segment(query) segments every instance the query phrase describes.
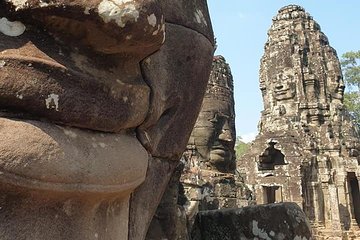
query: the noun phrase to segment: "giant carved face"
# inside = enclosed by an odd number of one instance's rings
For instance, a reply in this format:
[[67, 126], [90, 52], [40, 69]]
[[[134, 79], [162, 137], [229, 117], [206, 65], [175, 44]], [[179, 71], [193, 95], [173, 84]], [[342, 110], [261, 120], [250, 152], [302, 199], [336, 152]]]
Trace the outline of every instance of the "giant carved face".
[[224, 172], [232, 172], [234, 165], [234, 148], [235, 138], [234, 115], [234, 106], [232, 94], [232, 77], [227, 65], [222, 57], [214, 57], [213, 68], [207, 90], [200, 113], [190, 138], [190, 144], [195, 145], [197, 152], [208, 169], [215, 169]]
[[325, 46], [325, 56], [329, 59], [326, 63], [327, 71], [327, 86], [329, 90], [329, 95], [330, 95], [332, 99], [336, 99], [341, 100], [343, 99], [345, 87], [341, 70], [341, 67], [338, 59], [336, 53], [335, 49], [329, 46]]
[[[26, 187], [32, 184], [25, 181], [30, 178], [40, 182], [35, 188], [52, 188], [59, 185], [59, 190], [74, 191], [113, 192], [133, 189], [146, 179], [144, 185], [150, 189], [155, 181], [158, 185], [155, 200], [149, 199], [153, 205], [146, 217], [150, 219], [167, 181], [156, 180], [151, 174], [159, 169], [170, 175], [172, 170], [184, 149], [199, 110], [210, 70], [213, 47], [213, 37], [205, 0], [172, 2], [164, 0], [95, 0], [91, 1], [75, 0], [42, 1], [38, 0], [6, 0], [0, 2], [0, 83], [1, 132], [2, 150], [1, 168], [3, 181], [12, 174], [23, 177], [24, 182], [19, 181], [15, 183]], [[132, 203], [143, 194], [141, 188], [133, 198]], [[25, 148], [19, 149], [18, 142], [24, 142]], [[162, 164], [162, 161], [174, 162], [175, 164]], [[160, 159], [155, 165], [151, 159]]]
[[281, 101], [285, 100], [292, 99], [295, 97], [296, 91], [296, 87], [294, 78], [294, 74], [292, 72], [290, 68], [284, 68], [280, 73], [276, 74], [272, 82], [273, 87], [274, 97], [277, 101]]
[[233, 116], [229, 112], [229, 108], [225, 106], [221, 106], [225, 102], [218, 101], [214, 100], [208, 102], [213, 106], [218, 106], [218, 108], [207, 107], [203, 107], [196, 124], [191, 137], [196, 145], [196, 148], [202, 160], [209, 169], [215, 169], [226, 172], [232, 168], [232, 162], [234, 159], [233, 151], [234, 143], [234, 131], [232, 127]]

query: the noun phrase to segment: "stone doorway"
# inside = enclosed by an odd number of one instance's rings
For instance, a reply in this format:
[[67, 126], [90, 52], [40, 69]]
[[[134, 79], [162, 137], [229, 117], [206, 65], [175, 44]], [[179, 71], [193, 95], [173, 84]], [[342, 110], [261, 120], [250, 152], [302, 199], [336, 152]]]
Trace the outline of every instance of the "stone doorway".
[[282, 196], [281, 187], [279, 186], [263, 186], [263, 196], [264, 204], [266, 204], [282, 202]]
[[350, 172], [349, 174], [348, 172], [348, 181], [349, 191], [352, 201], [352, 210], [354, 211], [354, 215], [357, 223], [360, 225], [360, 196], [359, 183], [357, 178], [354, 172]]

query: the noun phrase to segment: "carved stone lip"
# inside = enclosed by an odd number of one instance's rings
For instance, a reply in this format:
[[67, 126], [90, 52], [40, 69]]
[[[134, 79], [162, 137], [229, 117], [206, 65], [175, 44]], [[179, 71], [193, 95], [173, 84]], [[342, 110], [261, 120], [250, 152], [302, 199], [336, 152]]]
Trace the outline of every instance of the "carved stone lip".
[[129, 182], [123, 184], [113, 185], [90, 184], [82, 183], [55, 183], [42, 181], [38, 179], [30, 179], [25, 176], [22, 176], [1, 171], [0, 172], [0, 184], [9, 184], [28, 189], [47, 191], [63, 192], [91, 193], [105, 194], [120, 193], [125, 192], [132, 191], [142, 183], [145, 179], [145, 177]]
[[345, 87], [343, 86], [341, 86], [337, 88], [337, 92], [340, 94], [343, 94], [345, 90]]
[[226, 152], [228, 152], [224, 149], [216, 148], [218, 149], [212, 149], [210, 153], [213, 154], [222, 155], [226, 155]]
[[149, 156], [147, 152], [140, 143], [135, 136], [120, 134], [108, 134], [73, 128], [63, 127], [44, 122], [24, 120], [14, 120], [0, 117], [0, 162], [0, 184], [9, 184], [28, 189], [34, 189], [46, 191], [67, 192], [110, 193], [119, 193], [133, 190], [145, 180]]
[[3, 63], [1, 69], [3, 73], [0, 77], [0, 106], [4, 109], [28, 112], [39, 118], [44, 118], [56, 123], [82, 128], [102, 131], [107, 132], [119, 132], [125, 129], [135, 128], [143, 122], [148, 112], [150, 97], [150, 89], [146, 83], [141, 84], [137, 83], [133, 84], [113, 81], [111, 84], [105, 83], [93, 76], [89, 76], [80, 72], [73, 71], [54, 61], [33, 57], [11, 55], [1, 54], [0, 61]]
[[274, 92], [279, 95], [281, 95], [285, 94], [289, 92], [290, 88], [285, 88], [287, 89], [283, 89], [279, 90], [275, 89]]
[[210, 153], [211, 154], [215, 154], [220, 156], [224, 156], [228, 155], [229, 150], [230, 149], [224, 146], [214, 146], [216, 147], [212, 147]]

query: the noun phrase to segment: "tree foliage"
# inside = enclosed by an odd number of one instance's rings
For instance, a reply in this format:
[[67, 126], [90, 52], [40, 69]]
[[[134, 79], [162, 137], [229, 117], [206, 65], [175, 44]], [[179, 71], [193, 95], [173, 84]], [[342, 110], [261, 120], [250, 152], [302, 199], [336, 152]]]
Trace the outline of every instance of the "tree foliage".
[[235, 147], [236, 159], [238, 159], [246, 152], [249, 147], [249, 144], [244, 142], [243, 142], [241, 137], [237, 137]]
[[358, 126], [360, 126], [360, 68], [360, 50], [358, 51], [353, 51], [347, 52], [342, 55], [341, 63], [344, 79], [345, 84], [347, 90], [344, 96], [344, 103], [349, 112], [353, 116], [355, 121]]
[[342, 56], [341, 64], [343, 72], [345, 84], [349, 89], [350, 91], [354, 89], [354, 87], [356, 91], [359, 91], [360, 87], [360, 50], [356, 52], [351, 51], [344, 53]]

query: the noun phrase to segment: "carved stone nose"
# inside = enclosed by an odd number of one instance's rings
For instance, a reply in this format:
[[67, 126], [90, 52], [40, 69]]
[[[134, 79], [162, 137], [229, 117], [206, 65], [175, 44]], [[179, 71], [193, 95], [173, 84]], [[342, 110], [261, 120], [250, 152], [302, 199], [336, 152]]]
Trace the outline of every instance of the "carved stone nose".
[[343, 81], [340, 81], [339, 86], [340, 87], [338, 88], [345, 89], [345, 86]]
[[9, 12], [8, 15], [26, 24], [34, 24], [42, 26], [57, 37], [70, 44], [82, 45], [89, 47], [98, 52], [109, 54], [115, 54], [124, 53], [138, 56], [141, 59], [158, 50], [165, 41], [165, 20], [160, 6], [156, 1], [150, 0], [135, 0], [119, 1], [123, 4], [115, 4], [116, 1], [106, 0], [85, 1], [81, 0], [74, 0], [52, 1], [43, 5], [40, 1], [23, 1], [9, 0], [4, 2], [0, 1], [0, 8], [11, 7], [14, 11]]
[[219, 136], [219, 139], [223, 141], [229, 142], [233, 140], [232, 139], [231, 133], [229, 129], [222, 129], [222, 131]]

